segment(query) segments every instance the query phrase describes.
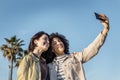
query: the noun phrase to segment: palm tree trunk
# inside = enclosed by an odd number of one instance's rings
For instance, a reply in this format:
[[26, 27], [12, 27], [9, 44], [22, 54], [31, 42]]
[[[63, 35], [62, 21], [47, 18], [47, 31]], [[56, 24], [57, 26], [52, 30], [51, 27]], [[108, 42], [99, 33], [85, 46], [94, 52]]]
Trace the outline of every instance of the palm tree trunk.
[[9, 79], [7, 80], [12, 80], [13, 67], [13, 55], [10, 61], [10, 65], [9, 68], [10, 70], [9, 75]]

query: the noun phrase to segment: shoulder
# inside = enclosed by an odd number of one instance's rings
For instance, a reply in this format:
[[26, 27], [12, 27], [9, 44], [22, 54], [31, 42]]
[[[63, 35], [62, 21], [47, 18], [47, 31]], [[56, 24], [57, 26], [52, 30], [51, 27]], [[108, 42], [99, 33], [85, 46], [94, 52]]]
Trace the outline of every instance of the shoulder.
[[20, 63], [21, 64], [27, 64], [29, 62], [31, 62], [29, 61], [33, 59], [32, 58], [30, 54], [29, 54], [25, 56], [24, 56]]
[[74, 57], [81, 56], [82, 52], [74, 52], [69, 55], [69, 56]]
[[26, 55], [23, 59], [24, 60], [28, 61], [29, 60], [32, 58], [31, 54]]
[[81, 61], [82, 59], [82, 52], [74, 52], [69, 55], [69, 59]]

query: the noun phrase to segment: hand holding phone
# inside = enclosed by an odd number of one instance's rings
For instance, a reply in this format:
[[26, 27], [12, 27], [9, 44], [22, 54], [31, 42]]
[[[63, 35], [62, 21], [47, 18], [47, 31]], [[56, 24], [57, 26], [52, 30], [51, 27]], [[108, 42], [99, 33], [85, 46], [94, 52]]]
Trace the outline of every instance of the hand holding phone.
[[96, 19], [103, 21], [107, 20], [106, 19], [106, 17], [102, 16], [102, 15], [95, 12], [94, 15], [95, 13]]
[[94, 15], [95, 13], [96, 19], [100, 20], [100, 21], [105, 28], [106, 26], [106, 29], [109, 29], [109, 18], [104, 14], [99, 14], [95, 12]]

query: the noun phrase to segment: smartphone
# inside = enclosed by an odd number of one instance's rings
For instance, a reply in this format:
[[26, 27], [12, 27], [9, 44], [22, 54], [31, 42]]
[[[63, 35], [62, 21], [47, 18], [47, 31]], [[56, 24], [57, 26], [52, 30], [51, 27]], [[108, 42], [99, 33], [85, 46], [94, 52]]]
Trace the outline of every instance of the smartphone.
[[95, 12], [94, 13], [96, 17], [96, 19], [103, 21], [105, 21], [105, 19], [101, 18], [99, 14]]

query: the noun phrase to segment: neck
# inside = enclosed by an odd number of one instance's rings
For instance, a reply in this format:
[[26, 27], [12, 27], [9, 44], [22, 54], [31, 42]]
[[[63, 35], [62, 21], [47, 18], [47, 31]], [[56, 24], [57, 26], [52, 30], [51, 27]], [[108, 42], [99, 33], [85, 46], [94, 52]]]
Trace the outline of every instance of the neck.
[[64, 55], [64, 53], [60, 53], [55, 55], [58, 57]]
[[40, 58], [42, 53], [42, 50], [34, 50], [33, 52], [36, 56]]

